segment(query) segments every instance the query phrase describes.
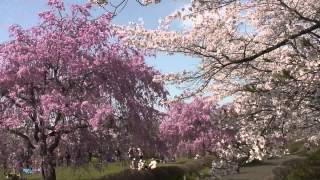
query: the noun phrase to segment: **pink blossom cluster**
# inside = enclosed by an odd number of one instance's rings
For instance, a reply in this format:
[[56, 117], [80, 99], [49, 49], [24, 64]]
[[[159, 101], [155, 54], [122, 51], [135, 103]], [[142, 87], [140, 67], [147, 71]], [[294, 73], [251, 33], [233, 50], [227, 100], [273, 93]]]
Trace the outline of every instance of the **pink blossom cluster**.
[[184, 154], [188, 154], [190, 150], [194, 154], [199, 153], [218, 152], [218, 143], [226, 145], [230, 144], [234, 138], [235, 132], [230, 128], [226, 128], [222, 123], [222, 114], [223, 110], [218, 109], [217, 103], [210, 101], [204, 97], [195, 97], [190, 103], [176, 102], [171, 104], [166, 116], [162, 121], [160, 125], [160, 136], [166, 143], [171, 153]]

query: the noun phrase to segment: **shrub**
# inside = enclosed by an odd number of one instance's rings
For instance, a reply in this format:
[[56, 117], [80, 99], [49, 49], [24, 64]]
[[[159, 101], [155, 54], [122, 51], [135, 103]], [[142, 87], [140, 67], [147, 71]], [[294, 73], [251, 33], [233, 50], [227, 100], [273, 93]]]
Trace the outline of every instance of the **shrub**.
[[127, 180], [131, 179], [138, 180], [183, 180], [184, 176], [189, 177], [199, 176], [199, 171], [206, 167], [209, 167], [213, 158], [208, 158], [197, 160], [193, 160], [180, 165], [181, 164], [166, 166], [162, 166], [155, 168], [157, 169], [149, 170], [138, 171], [134, 170], [125, 170], [115, 174], [96, 179], [97, 180]]
[[155, 169], [151, 170], [135, 171], [137, 170], [125, 170], [119, 173], [107, 176], [97, 179], [98, 180], [127, 180], [131, 179], [138, 180], [182, 180], [185, 173], [183, 169], [178, 166], [169, 166], [165, 167], [159, 167]]

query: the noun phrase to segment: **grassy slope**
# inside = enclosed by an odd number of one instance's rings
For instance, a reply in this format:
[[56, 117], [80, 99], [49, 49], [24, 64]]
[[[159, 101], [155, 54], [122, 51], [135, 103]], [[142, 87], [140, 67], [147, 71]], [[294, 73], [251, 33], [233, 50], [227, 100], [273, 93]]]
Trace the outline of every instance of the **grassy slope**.
[[319, 180], [320, 178], [320, 150], [317, 150], [317, 151], [308, 156], [305, 160], [293, 167], [294, 168], [290, 170], [286, 178], [284, 179], [289, 180]]

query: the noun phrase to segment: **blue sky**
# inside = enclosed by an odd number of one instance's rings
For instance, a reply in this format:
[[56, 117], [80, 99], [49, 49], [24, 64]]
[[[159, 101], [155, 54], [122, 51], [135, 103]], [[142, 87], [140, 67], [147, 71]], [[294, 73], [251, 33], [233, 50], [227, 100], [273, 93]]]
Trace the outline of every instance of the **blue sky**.
[[[9, 39], [8, 27], [13, 24], [18, 24], [24, 27], [29, 27], [38, 23], [38, 18], [37, 13], [47, 9], [46, 0], [0, 0], [0, 43]], [[157, 28], [159, 18], [169, 14], [175, 10], [189, 3], [191, 0], [180, 0], [174, 1], [164, 0], [162, 3], [145, 7], [139, 5], [133, 0], [129, 0], [128, 4], [118, 16], [114, 18], [113, 23], [126, 25], [130, 22], [135, 22], [142, 18], [146, 27], [149, 28]], [[159, 54], [155, 57], [146, 57], [146, 62], [157, 69], [164, 73], [169, 72], [178, 72], [184, 70], [184, 69], [189, 70], [195, 69], [198, 63], [196, 59], [182, 55], [177, 55], [171, 56], [164, 54]], [[178, 89], [173, 86], [166, 86], [172, 96], [181, 93]], [[87, 0], [65, 0], [66, 5], [73, 3], [83, 3]], [[98, 8], [94, 10], [98, 13], [102, 10]], [[114, 0], [115, 3], [118, 0]]]

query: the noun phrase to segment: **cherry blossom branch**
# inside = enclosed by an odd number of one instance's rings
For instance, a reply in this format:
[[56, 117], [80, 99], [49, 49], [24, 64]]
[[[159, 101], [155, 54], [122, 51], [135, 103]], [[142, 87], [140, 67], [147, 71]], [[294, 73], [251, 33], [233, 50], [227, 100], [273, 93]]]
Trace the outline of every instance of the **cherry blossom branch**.
[[239, 60], [233, 61], [222, 66], [225, 67], [232, 64], [238, 63], [242, 63], [252, 61], [260, 57], [277, 49], [285, 45], [291, 40], [295, 39], [301, 36], [309, 33], [315, 30], [320, 28], [320, 23], [318, 24], [316, 24], [308, 28], [301, 31], [300, 32], [289, 36], [285, 39], [279, 42], [271, 47], [265, 49], [253, 55]]
[[313, 19], [311, 19], [302, 15], [301, 13], [297, 11], [297, 9], [292, 8], [287, 5], [289, 4], [287, 4], [282, 0], [277, 0], [281, 3], [279, 4], [286, 8], [291, 12], [292, 12], [298, 16], [300, 18], [307, 21], [319, 24], [320, 22], [320, 21]]

